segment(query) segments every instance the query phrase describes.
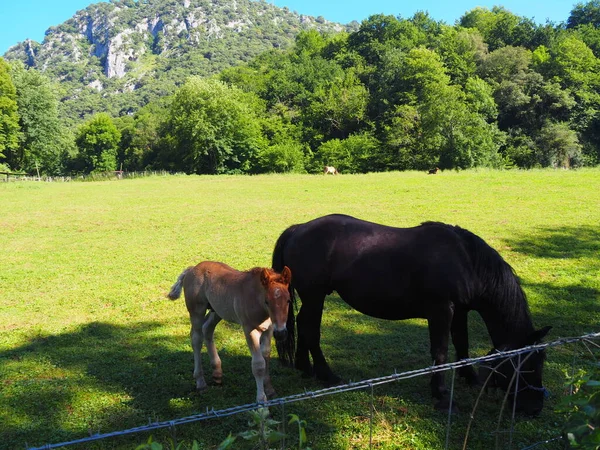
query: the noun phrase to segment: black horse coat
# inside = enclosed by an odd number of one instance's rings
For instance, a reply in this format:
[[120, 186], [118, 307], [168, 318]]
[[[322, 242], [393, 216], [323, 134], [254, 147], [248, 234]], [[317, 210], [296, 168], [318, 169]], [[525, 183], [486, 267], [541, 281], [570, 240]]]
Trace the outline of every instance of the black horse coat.
[[[534, 329], [524, 293], [512, 269], [497, 252], [476, 235], [460, 227], [434, 222], [427, 222], [412, 228], [395, 228], [337, 214], [318, 218], [303, 224], [293, 225], [284, 231], [276, 243], [272, 261], [275, 271], [287, 266], [292, 270], [291, 295], [296, 290], [303, 302], [297, 318], [298, 340], [294, 358], [293, 343], [278, 343], [279, 356], [286, 362], [295, 361], [296, 367], [308, 374], [313, 372], [308, 353], [312, 356], [315, 376], [329, 383], [340, 381], [329, 368], [320, 348], [320, 327], [325, 295], [336, 291], [345, 302], [362, 313], [378, 318], [396, 320], [411, 318], [428, 319], [432, 358], [436, 364], [446, 363], [450, 334], [459, 359], [468, 358], [468, 337], [467, 312], [475, 309], [483, 318], [495, 348], [502, 349], [517, 348], [538, 342], [549, 328], [538, 331]], [[535, 358], [529, 363], [535, 366], [527, 383], [532, 389], [527, 395], [538, 398], [537, 388], [541, 390], [541, 367], [544, 358]], [[446, 390], [441, 373], [432, 378], [432, 394], [442, 401], [442, 407], [446, 407]], [[463, 368], [460, 372], [471, 383], [477, 382], [473, 368]], [[289, 309], [288, 331], [293, 330], [293, 308]], [[533, 401], [535, 411], [541, 409], [543, 398]]]

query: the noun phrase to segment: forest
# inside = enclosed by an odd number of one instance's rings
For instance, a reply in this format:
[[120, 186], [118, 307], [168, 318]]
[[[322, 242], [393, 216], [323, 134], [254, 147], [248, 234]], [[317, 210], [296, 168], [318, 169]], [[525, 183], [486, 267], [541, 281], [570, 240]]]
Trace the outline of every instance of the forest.
[[199, 174], [291, 172], [319, 173], [324, 165], [334, 165], [342, 173], [406, 170], [489, 168], [579, 167], [600, 165], [600, 0], [576, 4], [565, 22], [540, 24], [499, 7], [468, 10], [453, 26], [436, 20], [424, 11], [407, 18], [376, 14], [363, 21], [356, 31], [324, 32], [309, 29], [298, 33], [291, 48], [273, 48], [244, 63], [228, 67], [211, 76], [190, 75], [171, 95], [155, 96], [139, 108], [114, 116], [91, 105], [74, 125], [61, 108], [61, 91], [44, 71], [26, 67], [21, 61], [0, 59], [0, 170], [57, 175], [83, 174], [116, 171], [162, 170]]

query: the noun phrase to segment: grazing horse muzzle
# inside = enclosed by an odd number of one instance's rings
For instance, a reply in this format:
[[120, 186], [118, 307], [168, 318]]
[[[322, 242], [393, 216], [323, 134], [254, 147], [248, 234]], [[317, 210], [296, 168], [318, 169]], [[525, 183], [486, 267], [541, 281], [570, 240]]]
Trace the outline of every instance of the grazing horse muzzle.
[[274, 332], [273, 334], [277, 342], [278, 341], [285, 341], [287, 337], [288, 333], [286, 328], [285, 328], [281, 330], [274, 330]]
[[[493, 364], [483, 364], [479, 371], [479, 379], [481, 383], [491, 388], [500, 388], [505, 391], [509, 391], [509, 403], [515, 402], [515, 410], [529, 416], [534, 417], [539, 415], [543, 408], [545, 398], [549, 397], [549, 391], [542, 385], [542, 366], [545, 359], [545, 351], [541, 350], [522, 355], [515, 356], [499, 360]], [[492, 354], [498, 351], [494, 349], [487, 354]]]

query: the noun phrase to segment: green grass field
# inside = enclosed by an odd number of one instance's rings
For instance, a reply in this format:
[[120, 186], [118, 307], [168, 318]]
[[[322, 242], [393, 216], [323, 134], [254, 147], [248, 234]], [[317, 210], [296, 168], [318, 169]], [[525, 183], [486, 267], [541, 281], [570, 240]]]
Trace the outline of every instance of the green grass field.
[[[88, 183], [0, 183], [0, 449], [18, 449], [85, 437], [89, 433], [108, 432], [202, 412], [252, 402], [256, 395], [250, 360], [240, 328], [221, 322], [215, 336], [223, 363], [225, 384], [200, 395], [194, 392], [188, 318], [184, 302], [165, 300], [165, 294], [184, 268], [206, 259], [223, 261], [239, 269], [269, 265], [275, 240], [287, 226], [335, 211], [394, 226], [412, 226], [431, 219], [459, 225], [480, 235], [514, 267], [525, 288], [536, 327], [553, 325], [549, 340], [600, 330], [600, 169], [573, 171], [482, 171], [446, 172], [433, 176], [415, 172], [330, 176], [293, 175], [245, 176], [173, 176]], [[326, 300], [321, 345], [334, 371], [350, 381], [430, 366], [426, 321], [387, 322], [359, 315], [334, 295]], [[444, 447], [447, 416], [433, 411], [428, 376], [374, 388], [374, 448], [432, 449]], [[313, 449], [368, 448], [371, 394], [361, 391], [288, 405], [284, 410], [306, 419], [309, 443]], [[545, 378], [552, 395], [539, 419], [516, 421], [513, 449], [559, 435], [562, 417], [552, 411], [564, 391], [565, 374], [585, 364], [589, 354], [581, 344], [549, 350]], [[213, 448], [230, 433], [247, 429], [246, 415], [177, 427], [177, 439]], [[471, 431], [468, 449], [494, 449], [501, 393], [492, 392], [484, 396]], [[274, 362], [272, 366], [273, 383], [280, 396], [321, 388], [318, 383]], [[458, 381], [456, 394], [462, 413], [452, 418], [451, 448], [462, 448], [470, 410], [478, 392]], [[492, 346], [478, 315], [470, 315], [473, 356], [484, 355]], [[132, 449], [149, 438], [148, 434], [137, 434], [73, 448]], [[165, 443], [173, 434], [167, 430], [153, 432], [154, 439]], [[507, 437], [500, 436], [499, 448], [506, 448]], [[539, 448], [564, 448], [558, 443]]]

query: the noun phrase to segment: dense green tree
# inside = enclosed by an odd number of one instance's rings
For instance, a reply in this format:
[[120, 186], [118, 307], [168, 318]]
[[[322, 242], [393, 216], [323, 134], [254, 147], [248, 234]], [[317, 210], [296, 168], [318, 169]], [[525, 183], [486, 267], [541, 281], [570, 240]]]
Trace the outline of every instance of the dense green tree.
[[549, 166], [567, 168], [579, 164], [581, 160], [581, 145], [575, 132], [571, 129], [567, 123], [553, 123], [549, 122], [541, 129], [537, 139], [538, 150], [540, 154], [539, 159], [541, 165], [545, 167]]
[[419, 139], [422, 135], [421, 122], [420, 114], [415, 105], [404, 104], [402, 105], [396, 105], [387, 115], [387, 120], [380, 125], [380, 134], [383, 148], [379, 149], [375, 157], [373, 169], [380, 170], [407, 170], [429, 165], [429, 161], [421, 161], [422, 154], [419, 145]]
[[491, 51], [495, 50], [507, 45], [514, 46], [528, 46], [541, 39], [538, 33], [538, 28], [532, 20], [520, 17], [501, 7], [496, 6], [489, 10], [480, 6], [468, 12], [459, 19], [459, 25], [465, 28], [475, 28], [482, 34]]
[[547, 57], [543, 47], [532, 53], [524, 48], [507, 46], [492, 52], [485, 60], [480, 68], [481, 75], [487, 79], [494, 88], [494, 95], [499, 111], [499, 122], [502, 129], [513, 127], [517, 126], [533, 132], [550, 118], [564, 120], [575, 103], [567, 91], [562, 89], [560, 85], [554, 81], [546, 81], [543, 76], [532, 69], [532, 62], [535, 58], [541, 60]]
[[312, 170], [316, 172], [322, 170], [324, 165], [330, 165], [335, 166], [338, 171], [342, 173], [363, 173], [372, 170], [374, 166], [373, 158], [377, 157], [377, 151], [379, 144], [375, 138], [368, 132], [364, 132], [348, 136], [346, 139], [332, 139], [323, 143], [318, 149], [312, 162]]
[[348, 45], [350, 50], [355, 51], [363, 57], [367, 63], [377, 67], [381, 59], [391, 47], [403, 51], [407, 51], [419, 45], [426, 45], [428, 42], [427, 34], [414, 23], [408, 20], [401, 20], [389, 15], [383, 15], [379, 14], [370, 17], [362, 22], [359, 30], [349, 36]]
[[557, 77], [564, 86], [579, 91], [590, 91], [595, 89], [600, 86], [600, 77], [599, 73], [600, 65], [600, 61], [595, 56], [590, 48], [580, 39], [574, 35], [568, 35], [557, 42], [555, 46], [550, 49], [550, 53], [552, 58], [548, 68], [549, 75]]
[[10, 68], [3, 58], [0, 58], [0, 164], [4, 164], [12, 168], [18, 168], [18, 158], [17, 151], [19, 136], [19, 123], [18, 108], [16, 98], [16, 89], [13, 81], [11, 77]]
[[464, 85], [470, 77], [475, 76], [478, 66], [485, 57], [487, 53], [487, 47], [480, 32], [475, 29], [467, 29], [451, 27], [443, 27], [443, 31], [439, 36], [436, 45], [436, 52], [440, 55], [445, 66], [453, 81], [458, 84]]
[[592, 25], [597, 28], [600, 27], [600, 0], [593, 0], [585, 3], [577, 3], [571, 11], [569, 18], [567, 20], [567, 28], [576, 28], [581, 25]]
[[305, 153], [302, 144], [289, 141], [285, 143], [279, 143], [271, 145], [260, 150], [257, 155], [257, 159], [252, 171], [258, 173], [262, 173], [277, 172], [281, 173], [292, 172], [304, 172], [305, 168]]
[[121, 117], [116, 121], [116, 125], [121, 133], [121, 139], [117, 156], [118, 168], [128, 171], [140, 171], [144, 170], [152, 165], [154, 155], [158, 148], [158, 144], [160, 140], [159, 130], [163, 121], [162, 116], [165, 107], [156, 102], [142, 108], [132, 116], [127, 115]]
[[100, 173], [110, 171], [115, 171], [117, 168], [117, 153], [121, 136], [119, 131], [110, 116], [104, 113], [100, 113], [95, 115], [79, 127], [76, 133], [75, 141], [79, 152], [77, 159], [76, 168], [85, 173]]
[[259, 116], [262, 106], [255, 96], [245, 93], [238, 88], [230, 86], [216, 79], [204, 79], [193, 76], [175, 95], [163, 128], [164, 149], [162, 156], [169, 160], [173, 169], [193, 173], [228, 173], [249, 171], [259, 152], [266, 147], [267, 141], [261, 131]]
[[12, 67], [11, 72], [16, 86], [20, 128], [22, 132], [18, 152], [18, 166], [28, 172], [37, 172], [53, 175], [64, 172], [62, 165], [65, 150], [72, 146], [72, 136], [64, 130], [59, 121], [56, 88], [44, 74], [32, 69], [26, 69], [21, 62], [15, 62]]
[[600, 58], [600, 28], [590, 24], [587, 24], [578, 26], [575, 32], [575, 36], [582, 40], [592, 51], [596, 57], [596, 58]]
[[358, 129], [361, 124], [365, 119], [368, 100], [368, 91], [350, 69], [344, 72], [340, 72], [340, 76], [334, 79], [327, 80], [324, 84], [318, 86], [312, 96], [303, 116], [306, 125], [318, 129], [317, 139], [321, 140], [331, 138], [344, 138]]
[[497, 120], [498, 112], [498, 107], [493, 96], [493, 87], [484, 80], [476, 76], [467, 79], [464, 90], [466, 97], [466, 101], [471, 105], [471, 109], [482, 116], [487, 122], [493, 122]]
[[575, 35], [570, 34], [557, 41], [555, 45], [549, 49], [551, 58], [545, 66], [546, 70], [546, 76], [551, 77], [559, 83], [562, 88], [570, 92], [575, 102], [570, 119], [572, 129], [580, 134], [585, 153], [589, 161], [597, 161], [600, 156], [600, 128], [598, 124], [600, 120], [600, 61], [586, 44]]
[[[394, 114], [388, 116], [388, 123], [383, 141], [399, 143], [396, 150], [401, 160], [400, 167], [410, 164], [410, 168], [424, 169], [438, 165], [444, 168], [466, 168], [478, 165], [495, 165], [499, 163], [498, 151], [502, 138], [495, 124], [489, 124], [480, 113], [484, 110], [488, 116], [493, 116], [494, 111], [490, 104], [489, 93], [482, 84], [470, 86], [469, 99], [460, 86], [452, 84], [439, 55], [431, 50], [420, 47], [412, 50], [403, 58], [397, 81], [402, 88], [401, 102], [413, 108], [394, 108]], [[397, 126], [407, 131], [408, 135], [403, 139], [409, 146], [403, 145]]]
[[501, 164], [499, 149], [503, 141], [503, 135], [497, 128], [496, 123], [488, 124], [483, 117], [471, 108], [459, 86], [436, 83], [428, 86], [423, 101], [419, 106], [423, 133], [420, 169], [435, 166], [445, 169], [450, 168], [459, 168], [463, 169], [480, 166], [496, 167]]

